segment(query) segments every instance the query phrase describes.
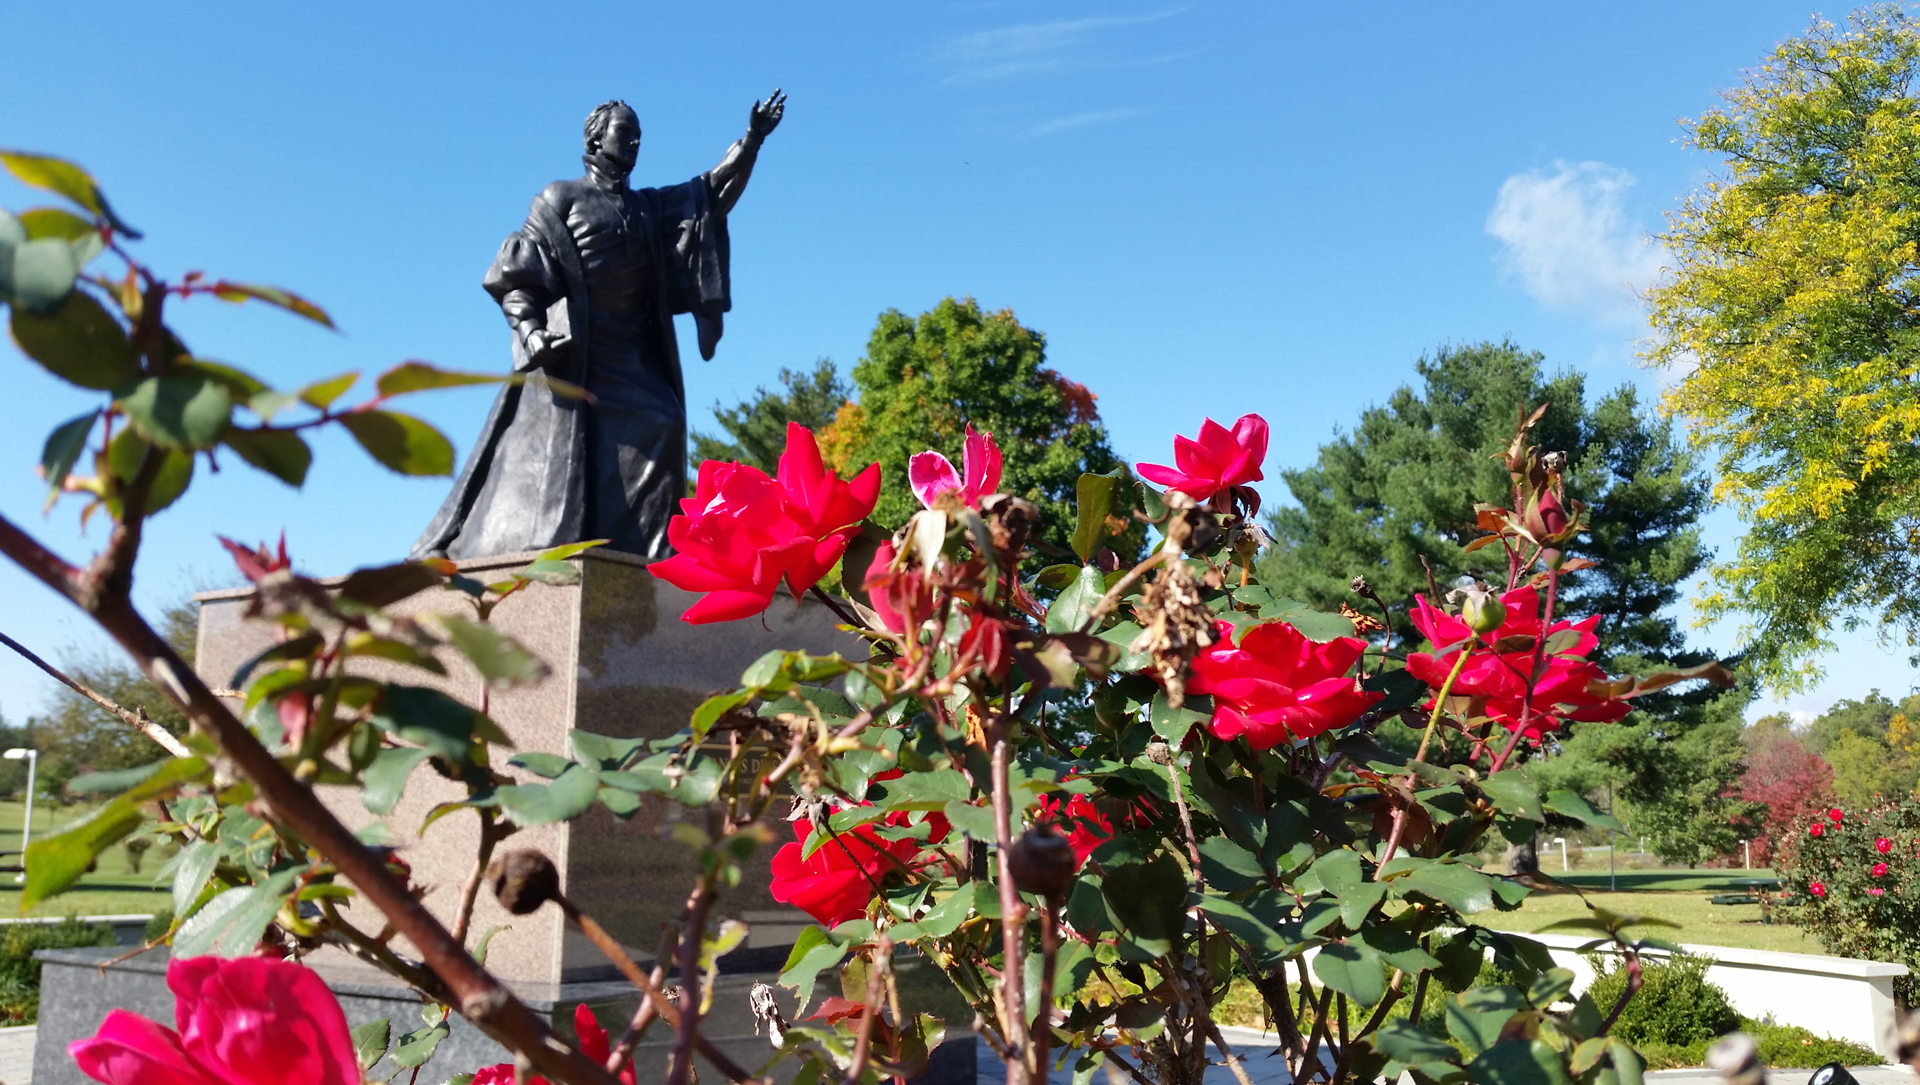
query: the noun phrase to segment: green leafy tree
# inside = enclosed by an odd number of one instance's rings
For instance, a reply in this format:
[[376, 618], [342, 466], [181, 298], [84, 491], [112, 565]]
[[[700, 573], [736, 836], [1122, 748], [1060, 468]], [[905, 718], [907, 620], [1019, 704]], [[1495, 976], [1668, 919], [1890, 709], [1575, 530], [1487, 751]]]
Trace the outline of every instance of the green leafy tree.
[[1875, 689], [1864, 699], [1839, 701], [1808, 726], [1807, 743], [1833, 767], [1833, 792], [1845, 805], [1863, 806], [1882, 798], [1892, 799], [1912, 795], [1920, 778], [1920, 734], [1916, 734], [1915, 720], [1920, 718], [1920, 695], [1913, 695], [1896, 704]]
[[[61, 686], [48, 713], [28, 721], [33, 743], [41, 753], [38, 792], [58, 797], [66, 782], [84, 771], [113, 771], [152, 763], [168, 756], [167, 751], [91, 700]], [[121, 655], [95, 651], [70, 654], [61, 661], [62, 669], [80, 683], [128, 710], [139, 710], [168, 732], [180, 736], [188, 730], [187, 719], [172, 700], [162, 695]], [[185, 661], [193, 661], [197, 636], [197, 606], [187, 599], [164, 608], [160, 631]]]
[[1873, 625], [1920, 643], [1920, 391], [1912, 378], [1920, 362], [1920, 232], [1920, 104], [1912, 90], [1920, 64], [1920, 31], [1900, 8], [1885, 4], [1853, 14], [1844, 29], [1817, 20], [1806, 35], [1783, 42], [1714, 108], [1687, 125], [1687, 142], [1724, 160], [1721, 173], [1674, 213], [1664, 236], [1671, 275], [1649, 293], [1655, 338], [1647, 358], [1685, 372], [1668, 404], [1719, 457], [1716, 497], [1734, 506], [1749, 526], [1732, 559], [1715, 566], [1702, 606], [1706, 616], [1742, 615], [1750, 668], [1778, 688], [1799, 688], [1819, 673], [1811, 658], [1830, 646], [1833, 629]]
[[[869, 341], [867, 355], [852, 370], [859, 401], [847, 404], [821, 439], [823, 452], [844, 476], [876, 462], [883, 466], [883, 489], [872, 519], [886, 529], [898, 528], [919, 506], [906, 481], [909, 458], [931, 447], [958, 463], [966, 425], [994, 434], [1004, 459], [1002, 489], [1036, 503], [1044, 512], [1044, 541], [1065, 552], [1074, 523], [1073, 497], [1081, 473], [1125, 471], [1127, 465], [1113, 453], [1090, 391], [1046, 366], [1044, 335], [1021, 325], [1011, 310], [984, 311], [975, 300], [947, 298], [916, 318], [892, 309], [881, 315]], [[1107, 544], [1125, 556], [1139, 549], [1144, 532], [1123, 522], [1125, 533]]]
[[713, 411], [725, 438], [698, 432], [692, 434], [692, 463], [713, 460], [745, 462], [772, 475], [786, 443], [786, 426], [792, 421], [818, 433], [832, 423], [839, 409], [852, 398], [853, 388], [842, 379], [831, 359], [820, 358], [811, 373], [782, 369], [777, 376], [783, 390], [756, 389], [753, 398], [728, 408], [716, 403]]
[[[1708, 656], [1690, 650], [1672, 612], [1685, 582], [1709, 560], [1697, 524], [1708, 502], [1708, 487], [1691, 454], [1666, 423], [1646, 409], [1631, 386], [1621, 386], [1588, 407], [1581, 373], [1543, 371], [1544, 356], [1506, 341], [1442, 347], [1415, 363], [1419, 384], [1404, 386], [1321, 449], [1316, 464], [1280, 474], [1297, 505], [1276, 510], [1268, 521], [1276, 543], [1262, 560], [1261, 575], [1276, 591], [1326, 609], [1359, 604], [1348, 583], [1362, 574], [1392, 607], [1397, 643], [1418, 644], [1419, 636], [1405, 616], [1413, 593], [1445, 592], [1464, 575], [1503, 582], [1506, 562], [1497, 547], [1465, 552], [1485, 532], [1464, 512], [1477, 503], [1510, 504], [1510, 479], [1499, 459], [1522, 412], [1543, 403], [1548, 407], [1532, 433], [1540, 447], [1567, 452], [1569, 487], [1590, 498], [1592, 527], [1569, 551], [1595, 564], [1566, 578], [1560, 610], [1568, 615], [1605, 614], [1595, 658], [1616, 672], [1641, 674], [1704, 662]], [[1591, 794], [1611, 785], [1651, 843], [1676, 861], [1697, 862], [1734, 848], [1746, 804], [1727, 797], [1743, 771], [1740, 712], [1748, 698], [1702, 685], [1649, 695], [1628, 722], [1604, 727], [1574, 727], [1560, 737], [1554, 755], [1531, 769], [1544, 790], [1564, 788]], [[1525, 866], [1524, 848], [1510, 860]]]

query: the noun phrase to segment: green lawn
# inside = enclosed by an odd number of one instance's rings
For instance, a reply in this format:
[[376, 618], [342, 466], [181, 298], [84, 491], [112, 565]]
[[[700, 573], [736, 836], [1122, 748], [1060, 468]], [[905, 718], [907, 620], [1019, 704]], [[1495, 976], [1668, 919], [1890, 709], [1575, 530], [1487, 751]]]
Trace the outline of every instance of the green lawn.
[[[172, 907], [168, 886], [152, 887], [152, 877], [169, 858], [160, 847], [147, 850], [140, 874], [133, 873], [126, 850], [116, 845], [100, 855], [96, 871], [83, 876], [78, 886], [66, 893], [37, 905], [24, 914], [36, 916], [148, 914]], [[36, 838], [87, 813], [87, 807], [37, 802], [33, 812], [33, 833]], [[0, 801], [0, 850], [18, 853], [24, 818], [24, 803]], [[20, 886], [12, 873], [0, 873], [0, 918], [20, 916]], [[0, 865], [18, 865], [18, 854], [0, 857]]]
[[1738, 878], [1775, 876], [1768, 870], [1622, 869], [1617, 874], [1618, 891], [1609, 891], [1608, 872], [1587, 867], [1564, 874], [1542, 853], [1544, 872], [1579, 891], [1560, 893], [1534, 892], [1517, 911], [1480, 913], [1473, 918], [1489, 928], [1533, 933], [1557, 921], [1587, 914], [1588, 905], [1677, 924], [1677, 929], [1650, 925], [1631, 928], [1629, 933], [1682, 943], [1818, 954], [1825, 952], [1817, 941], [1786, 922], [1763, 924], [1759, 905], [1712, 905], [1709, 896], [1733, 891], [1728, 884]]

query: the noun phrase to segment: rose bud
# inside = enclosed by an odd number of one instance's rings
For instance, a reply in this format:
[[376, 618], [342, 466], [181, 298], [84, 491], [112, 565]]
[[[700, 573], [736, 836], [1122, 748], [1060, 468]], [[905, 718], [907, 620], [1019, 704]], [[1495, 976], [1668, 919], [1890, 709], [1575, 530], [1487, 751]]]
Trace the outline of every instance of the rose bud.
[[1506, 620], [1507, 614], [1504, 603], [1490, 591], [1477, 588], [1464, 592], [1461, 607], [1461, 617], [1475, 633], [1484, 635], [1498, 630]]
[[528, 848], [507, 852], [494, 858], [486, 871], [489, 886], [503, 908], [515, 915], [529, 914], [560, 895], [557, 870], [551, 860], [540, 852]]
[[1069, 839], [1050, 826], [1027, 830], [1012, 846], [1009, 855], [1009, 865], [1015, 885], [1019, 890], [1039, 896], [1051, 902], [1057, 902], [1065, 897], [1075, 880], [1077, 864]]

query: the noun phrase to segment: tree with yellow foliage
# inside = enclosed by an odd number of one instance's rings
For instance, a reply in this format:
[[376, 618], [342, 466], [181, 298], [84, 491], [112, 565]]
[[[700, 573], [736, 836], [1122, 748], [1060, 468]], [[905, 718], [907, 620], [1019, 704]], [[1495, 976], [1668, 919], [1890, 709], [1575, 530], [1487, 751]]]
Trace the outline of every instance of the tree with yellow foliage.
[[1726, 104], [1688, 123], [1690, 144], [1725, 157], [1724, 173], [1688, 199], [1668, 223], [1669, 275], [1649, 293], [1655, 338], [1646, 357], [1685, 373], [1666, 401], [1701, 443], [1719, 451], [1717, 498], [1734, 506], [1749, 526], [1732, 560], [1716, 565], [1702, 608], [1708, 617], [1741, 614], [1749, 666], [1778, 689], [1800, 688], [1819, 672], [1812, 661], [1837, 628], [1869, 626], [1920, 645], [1920, 104], [1913, 83], [1920, 66], [1920, 30], [1895, 6], [1857, 11], [1843, 28], [1817, 21], [1805, 36], [1787, 41], [1725, 96]]

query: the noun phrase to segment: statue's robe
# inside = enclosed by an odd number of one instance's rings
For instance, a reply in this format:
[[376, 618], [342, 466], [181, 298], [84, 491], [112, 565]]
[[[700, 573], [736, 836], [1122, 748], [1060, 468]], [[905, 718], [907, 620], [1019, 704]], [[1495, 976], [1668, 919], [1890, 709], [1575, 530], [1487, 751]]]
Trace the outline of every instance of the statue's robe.
[[[693, 313], [703, 357], [711, 359], [730, 301], [728, 236], [709, 173], [681, 185], [637, 190], [606, 188], [589, 177], [553, 183], [535, 200], [525, 226], [507, 238], [482, 283], [516, 327], [512, 343], [514, 366], [525, 382], [503, 388], [449, 497], [413, 548], [412, 556], [482, 557], [593, 539], [608, 539], [611, 548], [655, 560], [671, 555], [665, 528], [686, 490], [687, 413], [673, 314]], [[543, 322], [550, 331], [572, 335], [572, 343], [542, 367], [531, 366], [518, 325]], [[556, 395], [549, 376], [587, 389], [592, 400]]]

